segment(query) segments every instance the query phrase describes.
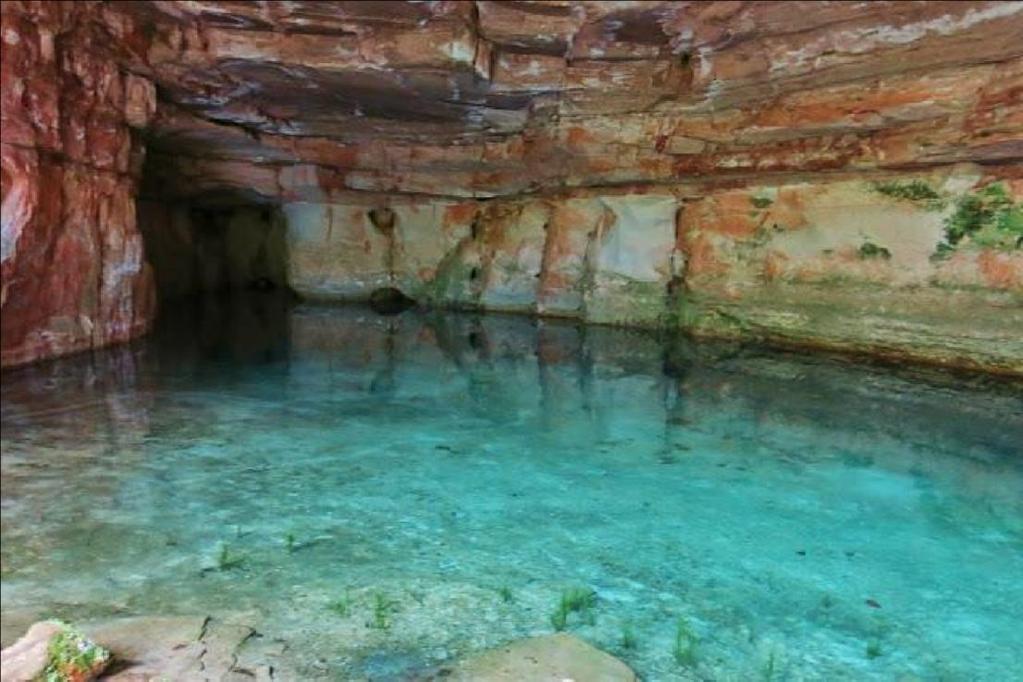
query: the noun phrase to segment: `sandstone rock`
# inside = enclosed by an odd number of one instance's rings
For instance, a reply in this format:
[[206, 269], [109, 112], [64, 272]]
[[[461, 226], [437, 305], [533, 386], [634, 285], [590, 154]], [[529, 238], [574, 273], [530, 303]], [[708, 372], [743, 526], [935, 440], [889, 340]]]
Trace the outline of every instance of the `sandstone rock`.
[[104, 669], [110, 661], [110, 653], [93, 642], [82, 637], [64, 624], [51, 621], [35, 623], [23, 637], [2, 652], [2, 664], [0, 678], [5, 682], [32, 682], [44, 678], [50, 668], [63, 679], [85, 682], [95, 679]]
[[260, 637], [252, 626], [259, 621], [255, 614], [227, 614], [215, 616], [163, 616], [124, 618], [85, 625], [82, 630], [112, 650], [120, 663], [105, 679], [120, 682], [144, 682], [167, 679], [195, 680], [274, 679], [271, 671], [276, 669], [282, 676], [277, 679], [291, 679], [278, 660], [281, 647], [248, 647], [249, 642]]
[[[905, 353], [1014, 371], [1022, 363], [1017, 344], [1001, 341], [1019, 318], [1020, 246], [971, 243], [948, 259], [930, 259], [951, 209], [933, 212], [868, 191], [877, 182], [944, 182], [970, 167], [968, 187], [944, 187], [947, 204], [987, 182], [1006, 182], [1019, 202], [1023, 135], [1023, 2], [874, 3], [651, 2], [494, 2], [261, 4], [211, 2], [55, 3], [6, 2], [2, 5], [3, 365], [124, 341], [147, 330], [154, 313], [153, 277], [143, 255], [135, 203], [141, 191], [152, 251], [183, 262], [202, 240], [178, 238], [191, 228], [185, 205], [279, 205], [286, 220], [289, 285], [306, 298], [361, 299], [390, 286], [429, 304], [570, 316], [609, 324], [678, 325], [707, 334], [749, 334], [789, 341]], [[236, 220], [227, 241], [238, 254], [227, 280], [249, 279], [263, 241], [238, 237], [248, 221]], [[971, 343], [954, 323], [924, 309], [945, 292], [983, 332]], [[180, 294], [211, 278], [194, 271], [179, 278], [161, 273], [160, 287]], [[889, 289], [901, 319], [865, 304]], [[832, 309], [842, 323], [822, 321], [812, 310]], [[369, 217], [377, 209], [391, 212], [385, 229]]]
[[522, 680], [560, 682], [571, 680], [591, 682], [634, 682], [638, 678], [624, 663], [571, 635], [559, 633], [519, 641], [467, 659], [458, 664], [445, 679], [480, 682], [517, 682]]
[[[314, 188], [273, 182], [266, 163], [316, 164], [327, 189], [471, 196], [516, 194], [538, 186], [664, 183], [688, 179], [693, 174], [871, 168], [1020, 158], [1019, 87], [1023, 57], [1016, 38], [1023, 28], [1023, 11], [1018, 3], [968, 2], [911, 6], [896, 2], [872, 3], [868, 12], [848, 5], [737, 3], [653, 3], [453, 3], [389, 5], [386, 23], [379, 11], [338, 4], [306, 17], [299, 9], [255, 9], [226, 3], [129, 3], [110, 10], [123, 24], [150, 27], [148, 68], [169, 99], [161, 107], [195, 114], [156, 117], [153, 144], [157, 157], [187, 155], [212, 166], [200, 186], [179, 185], [179, 191], [193, 194], [246, 177], [266, 196], [310, 200]], [[235, 156], [233, 167], [214, 161]]]
[[126, 71], [93, 41], [92, 29], [102, 19], [98, 6], [87, 3], [68, 5], [5, 3], [2, 14], [4, 49], [3, 67], [2, 174], [2, 362], [5, 366], [126, 340], [147, 331], [154, 311], [151, 275], [143, 260], [141, 238], [136, 228], [134, 196], [140, 149], [128, 126], [143, 127], [155, 104], [152, 82]]
[[59, 623], [46, 621], [33, 624], [24, 636], [2, 651], [2, 661], [0, 677], [4, 682], [30, 682], [43, 674], [48, 662], [48, 649], [51, 638], [65, 628]]

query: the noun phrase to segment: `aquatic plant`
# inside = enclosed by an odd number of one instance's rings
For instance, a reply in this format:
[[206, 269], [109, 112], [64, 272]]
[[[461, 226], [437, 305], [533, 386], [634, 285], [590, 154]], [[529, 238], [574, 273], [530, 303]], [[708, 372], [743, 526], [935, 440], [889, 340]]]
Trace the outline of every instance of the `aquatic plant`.
[[292, 533], [288, 533], [285, 537], [285, 545], [288, 553], [290, 554], [294, 552], [296, 548], [296, 544], [295, 537]]
[[891, 259], [891, 253], [887, 248], [877, 245], [870, 241], [866, 241], [859, 247], [858, 252], [861, 259], [869, 259], [880, 258], [886, 260]]
[[350, 613], [351, 609], [351, 599], [347, 591], [343, 596], [331, 602], [326, 607], [337, 615], [343, 618], [347, 617]]
[[906, 182], [893, 181], [887, 182], [876, 182], [871, 185], [874, 191], [894, 199], [923, 203], [928, 210], [939, 210], [944, 207], [944, 200], [939, 193], [922, 180], [914, 180]]
[[866, 657], [871, 660], [880, 657], [883, 653], [883, 652], [880, 640], [875, 638], [867, 642], [866, 649]]
[[217, 569], [221, 571], [229, 570], [240, 567], [245, 560], [244, 556], [232, 555], [228, 543], [221, 543], [219, 552], [217, 556]]
[[369, 627], [380, 630], [386, 630], [390, 628], [390, 615], [397, 610], [397, 603], [390, 600], [383, 593], [375, 593], [374, 596], [372, 620], [368, 624]]
[[498, 594], [501, 598], [503, 602], [507, 603], [513, 601], [514, 597], [511, 589], [507, 586], [502, 586], [497, 589]]
[[773, 648], [769, 653], [761, 672], [763, 678], [766, 682], [770, 682], [774, 678], [776, 670], [776, 657]]
[[638, 640], [632, 627], [629, 623], [622, 624], [620, 643], [622, 649], [631, 651], [637, 648], [638, 644]]
[[935, 256], [939, 258], [949, 254], [964, 238], [979, 246], [1007, 249], [1023, 248], [1023, 202], [1017, 203], [1009, 196], [1002, 183], [993, 183], [961, 197], [956, 202], [954, 211], [944, 222], [944, 242], [938, 246]]
[[676, 624], [676, 631], [673, 650], [673, 656], [678, 664], [688, 666], [692, 666], [696, 660], [696, 653], [697, 637], [685, 619], [680, 617]]
[[750, 201], [753, 206], [758, 209], [764, 209], [772, 205], [774, 201], [770, 198], [765, 196], [750, 196]]
[[576, 612], [587, 621], [592, 623], [592, 616], [586, 620], [589, 611], [596, 604], [596, 592], [586, 587], [573, 587], [563, 592], [561, 596], [557, 607], [550, 617], [550, 622], [556, 631], [562, 631], [567, 627], [569, 615]]
[[91, 641], [65, 624], [61, 623], [62, 629], [51, 638], [47, 650], [47, 664], [42, 678], [47, 682], [63, 682], [84, 679], [93, 679], [107, 664], [111, 657], [110, 652]]

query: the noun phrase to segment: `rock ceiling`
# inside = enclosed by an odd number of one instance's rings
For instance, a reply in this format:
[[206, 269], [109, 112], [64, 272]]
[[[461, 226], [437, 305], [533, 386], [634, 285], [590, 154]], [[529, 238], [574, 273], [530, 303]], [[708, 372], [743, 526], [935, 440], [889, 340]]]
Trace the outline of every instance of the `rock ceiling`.
[[161, 1], [106, 4], [102, 18], [114, 42], [127, 48], [128, 68], [156, 82], [160, 106], [149, 134], [150, 190], [172, 195], [238, 190], [256, 197], [315, 199], [331, 192], [358, 191], [488, 197], [570, 187], [660, 184], [751, 174], [909, 168], [958, 162], [1002, 163], [1023, 158], [1023, 2], [237, 2]]

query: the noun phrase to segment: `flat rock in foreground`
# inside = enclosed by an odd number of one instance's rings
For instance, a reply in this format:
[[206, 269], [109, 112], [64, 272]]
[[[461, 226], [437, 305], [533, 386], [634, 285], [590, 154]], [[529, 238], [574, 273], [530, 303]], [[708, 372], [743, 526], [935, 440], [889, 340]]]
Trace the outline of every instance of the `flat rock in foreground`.
[[521, 640], [468, 658], [457, 664], [446, 679], [453, 680], [481, 682], [545, 682], [549, 681], [562, 682], [569, 680], [580, 682], [634, 682], [638, 679], [633, 671], [620, 660], [598, 649], [571, 635], [561, 633]]

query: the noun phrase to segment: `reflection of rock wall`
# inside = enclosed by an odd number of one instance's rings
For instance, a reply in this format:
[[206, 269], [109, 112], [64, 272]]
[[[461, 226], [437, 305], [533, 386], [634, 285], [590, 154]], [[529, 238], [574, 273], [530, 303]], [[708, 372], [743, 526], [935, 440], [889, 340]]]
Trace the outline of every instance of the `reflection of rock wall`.
[[90, 33], [88, 20], [99, 8], [89, 3], [3, 3], [2, 112], [2, 324], [2, 365], [10, 365], [129, 339], [147, 330], [154, 311], [151, 275], [146, 266], [135, 220], [134, 193], [143, 150], [134, 130], [145, 126], [155, 109], [155, 90], [150, 81], [122, 70], [99, 52], [103, 39]]
[[[292, 287], [310, 298], [363, 299], [377, 286], [397, 286], [421, 301], [442, 306], [548, 314], [607, 324], [682, 327], [700, 334], [751, 337], [902, 356], [1023, 373], [1023, 251], [1013, 238], [1023, 187], [1018, 179], [992, 177], [966, 167], [875, 182], [850, 179], [641, 194], [579, 193], [563, 196], [488, 201], [406, 200], [391, 206], [397, 217], [393, 231], [384, 234], [371, 224], [368, 203], [286, 205]], [[999, 242], [978, 232], [949, 246], [946, 229], [965, 201], [993, 184], [1007, 192], [1005, 239]]]
[[[829, 356], [768, 352], [725, 341], [697, 341], [676, 337], [666, 341], [650, 331], [575, 325], [555, 319], [533, 323], [516, 316], [414, 311], [391, 319], [374, 316], [356, 308], [300, 306], [289, 317], [291, 365], [288, 376], [296, 390], [315, 391], [315, 387], [343, 382], [378, 394], [382, 375], [400, 403], [435, 389], [434, 383], [422, 381], [421, 367], [443, 367], [447, 378], [466, 381], [466, 410], [478, 405], [479, 415], [534, 413], [537, 419], [553, 419], [567, 429], [571, 422], [588, 432], [582, 438], [614, 436], [605, 430], [616, 421], [592, 412], [612, 402], [593, 395], [618, 395], [616, 418], [633, 409], [668, 438], [691, 437], [694, 432], [733, 432], [728, 423], [756, 424], [764, 435], [780, 424], [816, 428], [823, 423], [850, 452], [877, 457], [879, 465], [901, 471], [921, 470], [938, 477], [960, 476], [964, 484], [985, 489], [1009, 502], [1002, 469], [1014, 464], [1000, 454], [1013, 452], [1023, 420], [1017, 408], [1018, 383], [992, 382], [981, 388], [971, 388], [944, 373], [918, 369], [907, 371], [846, 363]], [[820, 453], [793, 442], [793, 456], [812, 459]], [[879, 444], [917, 442], [916, 450]], [[756, 443], [733, 444], [754, 454]], [[552, 437], [572, 439], [574, 435], [557, 431]], [[508, 403], [506, 410], [495, 410], [493, 405]]]

